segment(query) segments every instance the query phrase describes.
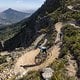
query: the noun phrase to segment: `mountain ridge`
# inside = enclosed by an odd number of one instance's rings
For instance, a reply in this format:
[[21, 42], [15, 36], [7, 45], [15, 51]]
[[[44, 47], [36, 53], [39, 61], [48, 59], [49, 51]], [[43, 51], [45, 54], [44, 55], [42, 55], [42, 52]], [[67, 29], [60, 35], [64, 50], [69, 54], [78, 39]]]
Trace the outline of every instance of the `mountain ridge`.
[[29, 17], [31, 14], [29, 13], [27, 13], [19, 11], [18, 11], [10, 8], [0, 13], [0, 24], [3, 25], [8, 25], [19, 22], [20, 21], [24, 19], [25, 18]]

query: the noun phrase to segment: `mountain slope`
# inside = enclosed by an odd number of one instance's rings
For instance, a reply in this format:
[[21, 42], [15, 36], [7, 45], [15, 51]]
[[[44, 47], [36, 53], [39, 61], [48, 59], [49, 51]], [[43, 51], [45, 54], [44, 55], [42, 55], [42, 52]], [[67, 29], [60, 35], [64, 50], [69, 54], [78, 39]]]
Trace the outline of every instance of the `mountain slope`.
[[[15, 27], [22, 28], [20, 31], [20, 29], [18, 30], [19, 29], [15, 30], [14, 27], [12, 30], [14, 29], [14, 32], [11, 34], [8, 29], [8, 33], [7, 36], [9, 36], [10, 33], [10, 35], [12, 37], [8, 37], [8, 40], [7, 39], [4, 43], [4, 49], [9, 50], [9, 49], [12, 50], [19, 47], [23, 47], [25, 48], [29, 46], [38, 35], [39, 37], [39, 34], [43, 34], [38, 32], [42, 29], [45, 29], [50, 27], [55, 23], [62, 20], [63, 21], [67, 21], [75, 19], [78, 23], [79, 19], [79, 15], [80, 13], [79, 11], [77, 12], [73, 10], [68, 9], [67, 6], [73, 3], [73, 6], [76, 2], [76, 4], [80, 2], [75, 1], [71, 1], [73, 0], [65, 2], [65, 0], [46, 0], [46, 1], [42, 6], [42, 7], [37, 10], [32, 16], [27, 19], [26, 19], [15, 25]], [[12, 44], [12, 47], [8, 46], [11, 44]], [[5, 32], [4, 34], [6, 34]]]
[[25, 18], [29, 17], [30, 15], [30, 13], [26, 13], [14, 10], [10, 8], [0, 13], [0, 25], [7, 25], [18, 22], [24, 19]]
[[[23, 20], [23, 24], [22, 22], [23, 26], [25, 25], [25, 26], [22, 30], [21, 28], [21, 32], [20, 30], [19, 33], [12, 38], [6, 41], [5, 40], [4, 46], [5, 44], [5, 49], [14, 49], [18, 47], [25, 47], [29, 46], [32, 42], [40, 33], [36, 33], [38, 32], [38, 30], [39, 32], [42, 27], [43, 29], [48, 27], [51, 21], [49, 18], [50, 17], [43, 17], [47, 15], [46, 13], [48, 13], [48, 14], [54, 11], [59, 7], [62, 6], [60, 4], [60, 0], [55, 1], [57, 0], [52, 1], [54, 0], [47, 0], [42, 6], [42, 7], [35, 12], [31, 17], [26, 20], [27, 19]], [[8, 46], [11, 44], [12, 44], [12, 47]]]
[[[16, 24], [10, 26], [12, 27], [11, 29], [13, 30], [9, 30], [10, 28], [8, 27], [5, 31], [7, 30], [7, 32], [3, 33], [7, 35], [3, 37], [3, 39], [0, 44], [0, 47], [7, 51], [12, 51], [10, 52], [6, 52], [10, 54], [4, 56], [3, 51], [0, 59], [0, 77], [4, 80], [4, 79], [15, 80], [38, 80], [43, 79], [43, 77], [44, 69], [48, 68], [53, 70], [52, 76], [50, 80], [80, 80], [80, 12], [79, 8], [75, 9], [75, 5], [77, 5], [77, 7], [79, 7], [78, 4], [80, 4], [80, 0], [46, 0], [46, 1], [42, 6], [42, 7], [37, 10], [32, 16]], [[41, 53], [37, 47], [42, 45], [47, 47], [47, 53], [43, 54], [42, 51]], [[2, 42], [6, 36], [9, 37], [3, 42]], [[7, 59], [11, 58], [10, 60], [6, 61]], [[16, 72], [22, 72], [18, 74]], [[3, 29], [2, 29], [3, 31], [5, 30]], [[20, 51], [20, 52], [17, 51], [21, 50]], [[4, 65], [7, 64], [7, 66]], [[13, 31], [12, 33], [10, 32]], [[44, 71], [47, 72], [49, 71]], [[15, 25], [15, 29], [14, 27]], [[17, 31], [16, 29], [17, 27]], [[42, 35], [42, 39], [41, 37]], [[36, 43], [36, 47], [35, 45]], [[37, 62], [36, 60], [37, 58]], [[17, 59], [17, 63], [16, 61]], [[4, 76], [5, 75], [7, 76]]]

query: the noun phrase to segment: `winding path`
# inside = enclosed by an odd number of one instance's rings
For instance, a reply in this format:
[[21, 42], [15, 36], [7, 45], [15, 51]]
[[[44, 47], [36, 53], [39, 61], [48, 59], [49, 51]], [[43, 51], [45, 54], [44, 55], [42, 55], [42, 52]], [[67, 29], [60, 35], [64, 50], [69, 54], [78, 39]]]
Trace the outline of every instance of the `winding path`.
[[[60, 53], [60, 45], [54, 45], [50, 50], [50, 54], [53, 54], [51, 56], [47, 56], [49, 57], [44, 61], [45, 62], [40, 65], [35, 66], [31, 67], [29, 67], [25, 69], [22, 67], [20, 66], [23, 65], [34, 65], [35, 63], [35, 58], [39, 53], [40, 50], [39, 49], [33, 50], [27, 53], [26, 51], [26, 54], [25, 54], [18, 59], [16, 64], [15, 65], [14, 72], [16, 72], [16, 74], [21, 73], [22, 74], [23, 72], [23, 74], [29, 71], [36, 70], [38, 70], [44, 68], [48, 66], [57, 58], [58, 58], [58, 57]], [[60, 39], [59, 34], [61, 31], [62, 26], [62, 22], [59, 22], [55, 24], [55, 28], [57, 32], [57, 35], [55, 41], [59, 41]]]
[[80, 10], [78, 10], [74, 9], [74, 6], [70, 5], [66, 7], [71, 10], [76, 12], [80, 12]]
[[66, 24], [65, 22], [63, 26], [70, 25], [74, 27], [75, 28], [80, 29], [80, 26], [77, 25], [80, 25], [75, 22], [77, 21], [67, 21]]

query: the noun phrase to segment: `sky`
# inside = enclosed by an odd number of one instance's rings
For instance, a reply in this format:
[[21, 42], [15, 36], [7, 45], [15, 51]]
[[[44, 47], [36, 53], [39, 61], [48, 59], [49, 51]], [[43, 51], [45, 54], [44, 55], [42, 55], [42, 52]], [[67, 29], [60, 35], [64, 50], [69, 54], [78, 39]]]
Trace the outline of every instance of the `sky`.
[[18, 10], [28, 10], [32, 9], [33, 10], [37, 9], [43, 4], [45, 0], [0, 0], [0, 11], [2, 11], [6, 9], [10, 8]]

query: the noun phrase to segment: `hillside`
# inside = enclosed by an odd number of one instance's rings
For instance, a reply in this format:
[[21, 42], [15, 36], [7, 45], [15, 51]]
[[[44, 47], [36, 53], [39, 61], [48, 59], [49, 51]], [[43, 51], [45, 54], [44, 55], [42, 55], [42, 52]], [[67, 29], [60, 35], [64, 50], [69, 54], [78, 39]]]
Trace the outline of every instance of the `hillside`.
[[[8, 38], [10, 40], [5, 41], [4, 46], [5, 44], [5, 49], [10, 49], [9, 45], [12, 44], [11, 50], [12, 49], [13, 49], [17, 47], [17, 48], [20, 47], [25, 47], [29, 46], [36, 37], [40, 35], [38, 35], [38, 31], [40, 31], [42, 29], [49, 28], [49, 26], [50, 26], [56, 22], [59, 21], [57, 20], [61, 18], [63, 21], [67, 20], [65, 21], [69, 20], [69, 18], [73, 20], [74, 19], [73, 18], [78, 19], [76, 21], [80, 20], [79, 19], [78, 15], [80, 14], [79, 12], [76, 12], [68, 10], [66, 4], [67, 4], [68, 6], [70, 3], [70, 2], [68, 3], [67, 1], [65, 5], [64, 2], [60, 2], [60, 0], [59, 1], [55, 1], [55, 0], [54, 1], [50, 0], [48, 1], [46, 1], [39, 10], [36, 11], [30, 18], [26, 19], [19, 23], [19, 28], [23, 26], [24, 28], [20, 30], [22, 31], [17, 32], [18, 34], [14, 36], [14, 37], [10, 39]], [[12, 33], [9, 33], [11, 37], [12, 37], [11, 34]], [[71, 5], [73, 3], [75, 2], [71, 2]], [[50, 15], [48, 14], [53, 13]], [[54, 13], [52, 12], [55, 11]], [[53, 20], [52, 18], [53, 16]], [[72, 18], [70, 17], [74, 17]], [[61, 9], [63, 10], [60, 10]], [[17, 25], [16, 26], [17, 28]], [[16, 34], [16, 31], [15, 32]]]
[[26, 13], [14, 10], [14, 9], [9, 8], [9, 9], [6, 10], [0, 13], [0, 26], [5, 25], [9, 25], [13, 23], [16, 23], [24, 19], [25, 18], [29, 17], [30, 15], [30, 13]]
[[[12, 49], [14, 49], [20, 47], [26, 47], [30, 45], [35, 38], [39, 36], [40, 33], [37, 32], [40, 31], [43, 27], [43, 29], [48, 28], [49, 28], [49, 23], [50, 25], [50, 26], [54, 23], [49, 19], [51, 18], [46, 16], [47, 14], [45, 13], [50, 13], [54, 11], [59, 7], [60, 7], [60, 1], [58, 1], [58, 2], [54, 0], [55, 1], [50, 0], [48, 1], [46, 1], [41, 8], [36, 11], [31, 17], [26, 20], [26, 19], [21, 22], [20, 24], [21, 26], [25, 26], [22, 30], [21, 28], [21, 32], [20, 30], [19, 33], [12, 38], [6, 41], [5, 40], [4, 46], [5, 44], [5, 49], [10, 49], [9, 45], [12, 44], [11, 50]], [[50, 24], [51, 21], [53, 23]], [[59, 6], [56, 5], [57, 3], [58, 5]], [[47, 6], [47, 10], [46, 8]], [[43, 23], [44, 22], [46, 23]], [[14, 43], [16, 44], [13, 44]]]
[[[43, 74], [44, 74], [49, 77], [50, 80], [80, 80], [80, 4], [80, 0], [46, 0], [42, 6], [33, 14], [28, 18], [23, 20], [20, 22], [13, 25], [7, 26], [9, 27], [5, 29], [1, 29], [1, 33], [0, 37], [1, 41], [0, 45], [0, 49], [2, 52], [0, 54], [0, 78], [3, 80], [44, 80]], [[39, 50], [38, 46], [46, 46], [47, 48], [47, 54], [45, 51], [45, 54]], [[52, 71], [47, 71], [46, 68], [50, 69], [51, 67]], [[1, 35], [4, 34], [4, 36]], [[6, 32], [3, 32], [4, 31]], [[3, 52], [4, 51], [6, 52]], [[51, 75], [53, 76], [50, 76]]]

